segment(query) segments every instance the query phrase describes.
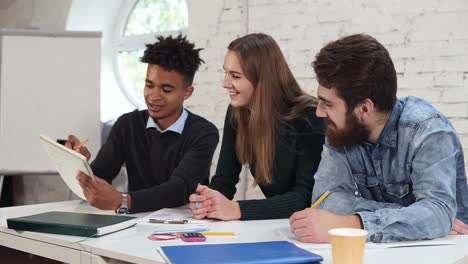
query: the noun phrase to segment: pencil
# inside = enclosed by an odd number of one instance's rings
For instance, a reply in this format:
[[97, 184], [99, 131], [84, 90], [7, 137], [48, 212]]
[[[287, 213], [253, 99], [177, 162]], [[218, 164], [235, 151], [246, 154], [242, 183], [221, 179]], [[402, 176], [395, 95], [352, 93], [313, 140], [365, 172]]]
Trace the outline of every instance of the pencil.
[[79, 149], [83, 147], [88, 141], [88, 139], [87, 139], [83, 141], [78, 145], [77, 149]]
[[200, 233], [206, 236], [233, 236], [238, 235], [234, 232], [202, 232]]
[[327, 191], [319, 197], [316, 201], [316, 202], [312, 204], [310, 208], [312, 209], [317, 207], [330, 193], [331, 192]]

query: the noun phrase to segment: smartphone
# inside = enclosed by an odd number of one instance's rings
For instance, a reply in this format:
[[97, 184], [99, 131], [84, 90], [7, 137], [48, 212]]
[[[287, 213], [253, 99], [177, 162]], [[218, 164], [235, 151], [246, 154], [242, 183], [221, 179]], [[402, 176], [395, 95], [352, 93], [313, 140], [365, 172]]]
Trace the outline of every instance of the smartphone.
[[199, 233], [194, 233], [188, 232], [190, 233], [183, 233], [181, 237], [182, 240], [186, 242], [201, 242], [206, 241], [206, 237], [203, 234]]

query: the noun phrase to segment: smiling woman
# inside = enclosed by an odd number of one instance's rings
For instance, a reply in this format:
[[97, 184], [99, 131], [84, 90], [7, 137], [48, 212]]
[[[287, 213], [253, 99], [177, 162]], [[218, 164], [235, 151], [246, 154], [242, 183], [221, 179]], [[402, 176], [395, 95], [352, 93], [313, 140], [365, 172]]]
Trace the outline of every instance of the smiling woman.
[[[226, 114], [221, 149], [216, 171], [208, 186], [198, 185], [196, 192], [190, 196], [192, 213], [196, 219], [213, 218], [223, 220], [257, 220], [289, 217], [292, 213], [310, 206], [310, 198], [314, 182], [313, 176], [317, 169], [325, 136], [324, 122], [315, 116], [317, 99], [306, 94], [299, 85], [291, 72], [282, 52], [274, 39], [268, 35], [261, 33], [252, 33], [236, 39], [229, 44], [224, 61], [223, 67], [225, 74], [223, 85], [229, 95], [231, 101]], [[266, 199], [232, 200], [237, 190], [236, 186], [243, 165], [248, 165], [255, 182], [260, 188]]]

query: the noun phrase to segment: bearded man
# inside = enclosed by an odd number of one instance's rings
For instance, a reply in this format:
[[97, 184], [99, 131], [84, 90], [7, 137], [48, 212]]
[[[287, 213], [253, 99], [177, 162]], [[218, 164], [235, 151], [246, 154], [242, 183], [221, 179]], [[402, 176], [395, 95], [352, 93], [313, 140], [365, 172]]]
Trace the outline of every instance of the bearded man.
[[376, 40], [368, 35], [358, 34], [341, 38], [326, 45], [317, 55], [313, 65], [319, 85], [317, 93], [320, 101], [316, 112], [317, 116], [325, 118], [328, 124], [327, 140], [322, 153], [322, 160], [316, 173], [312, 197], [312, 203], [326, 192], [331, 194], [315, 209], [308, 209], [294, 213], [290, 218], [291, 230], [300, 241], [318, 243], [331, 241], [327, 231], [337, 227], [361, 228], [368, 231], [368, 239], [374, 242], [432, 239], [452, 234], [468, 234], [468, 190], [462, 145], [453, 127], [445, 116], [424, 100], [414, 97], [396, 99], [397, 81], [395, 68], [387, 50]]

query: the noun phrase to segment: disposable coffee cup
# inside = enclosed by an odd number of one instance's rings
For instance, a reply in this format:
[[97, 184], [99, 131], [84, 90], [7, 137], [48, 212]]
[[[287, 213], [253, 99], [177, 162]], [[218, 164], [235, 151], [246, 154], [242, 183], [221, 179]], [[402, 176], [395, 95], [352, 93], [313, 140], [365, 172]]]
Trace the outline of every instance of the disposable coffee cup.
[[364, 255], [365, 245], [368, 232], [364, 230], [360, 229], [348, 228], [336, 228], [328, 231], [328, 233], [331, 237], [333, 264], [362, 264]]

